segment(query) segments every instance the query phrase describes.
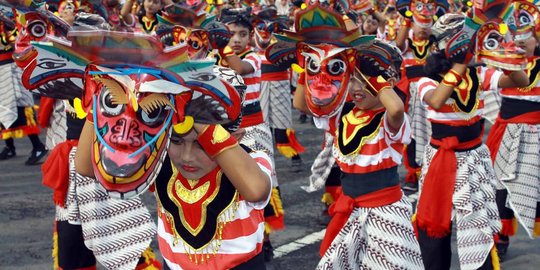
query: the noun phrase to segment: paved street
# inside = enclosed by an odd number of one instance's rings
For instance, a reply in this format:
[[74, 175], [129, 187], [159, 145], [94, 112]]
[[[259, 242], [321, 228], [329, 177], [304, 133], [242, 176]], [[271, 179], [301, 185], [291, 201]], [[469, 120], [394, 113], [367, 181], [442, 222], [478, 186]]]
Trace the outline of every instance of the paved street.
[[[54, 209], [51, 198], [51, 191], [41, 185], [40, 166], [29, 167], [23, 165], [31, 149], [27, 138], [16, 141], [18, 158], [0, 162], [0, 269], [51, 269], [52, 232]], [[271, 235], [273, 244], [276, 249], [276, 258], [268, 265], [268, 269], [284, 270], [291, 269], [298, 270], [315, 268], [319, 259], [318, 250], [326, 221], [321, 215], [322, 207], [320, 200], [322, 192], [307, 194], [299, 186], [307, 185], [310, 165], [320, 148], [322, 138], [321, 133], [310, 124], [300, 124], [296, 121], [297, 136], [307, 150], [303, 156], [305, 169], [297, 174], [290, 169], [290, 161], [278, 155], [276, 159], [286, 215], [286, 229]], [[518, 236], [513, 238], [506, 261], [502, 266], [503, 269], [537, 269], [540, 264], [540, 240], [528, 240], [521, 229]], [[155, 200], [151, 194], [146, 194], [144, 198], [151, 211], [155, 212]], [[454, 261], [452, 269], [459, 269], [455, 252]], [[414, 200], [414, 195], [410, 197]]]

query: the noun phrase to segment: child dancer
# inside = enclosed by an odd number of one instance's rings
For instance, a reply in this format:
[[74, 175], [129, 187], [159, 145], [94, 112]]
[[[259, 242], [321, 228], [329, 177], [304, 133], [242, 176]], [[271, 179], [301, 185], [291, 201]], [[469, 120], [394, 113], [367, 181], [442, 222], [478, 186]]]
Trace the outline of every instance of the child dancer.
[[170, 0], [143, 0], [142, 8], [137, 16], [137, 23], [133, 21], [134, 17], [132, 13], [133, 4], [134, 0], [126, 0], [121, 10], [121, 15], [126, 24], [130, 25], [134, 25], [136, 23], [137, 27], [145, 33], [154, 33], [157, 25], [158, 21], [156, 16], [163, 7], [164, 6], [173, 2]]
[[[358, 269], [362, 268], [381, 269], [423, 269], [419, 248], [410, 219], [412, 215], [412, 207], [401, 191], [397, 169], [401, 161], [401, 153], [404, 144], [410, 142], [411, 133], [409, 123], [404, 111], [404, 104], [393, 89], [393, 85], [399, 77], [399, 67], [401, 63], [400, 50], [376, 39], [372, 45], [363, 51], [357, 52], [356, 63], [349, 91], [355, 106], [348, 112], [344, 110], [338, 118], [335, 144], [333, 152], [337, 163], [343, 172], [342, 185], [343, 193], [331, 207], [329, 211], [333, 218], [329, 225], [321, 247], [322, 258], [316, 269]], [[376, 56], [388, 57], [382, 61]]]
[[[471, 59], [474, 52], [488, 53], [490, 48], [497, 52], [500, 48], [496, 46], [487, 48], [484, 44], [488, 44], [499, 29], [495, 19], [476, 28], [478, 35], [478, 47], [456, 51], [452, 38], [456, 35], [470, 36], [476, 30], [465, 28], [472, 24], [464, 23], [464, 16], [456, 14], [449, 14], [440, 18], [432, 29], [434, 33], [438, 51], [431, 53], [425, 67], [431, 78], [422, 78], [419, 82], [419, 97], [427, 108], [427, 118], [432, 124], [432, 133], [430, 142], [426, 147], [424, 158], [425, 163], [422, 169], [420, 194], [417, 207], [416, 222], [424, 266], [428, 269], [449, 269], [451, 260], [450, 244], [452, 223], [456, 225], [458, 253], [461, 269], [490, 269], [498, 264], [492, 251], [494, 244], [493, 237], [500, 229], [500, 221], [495, 200], [495, 176], [487, 147], [482, 142], [483, 126], [482, 115], [484, 104], [482, 91], [495, 90], [500, 87], [519, 87], [528, 85], [528, 78], [523, 71], [505, 72], [510, 75], [481, 66], [469, 68], [466, 63]], [[515, 49], [501, 37], [499, 41], [510, 57]], [[498, 55], [489, 59], [496, 59], [501, 62], [505, 62], [505, 55]], [[490, 35], [481, 35], [485, 29], [490, 29]]]
[[[254, 30], [250, 18], [250, 9], [243, 8], [235, 10], [223, 9], [220, 20], [228, 26], [232, 36], [227, 47], [219, 50], [219, 65], [231, 68], [240, 75], [241, 75], [247, 87], [245, 97], [245, 101], [242, 107], [242, 128], [245, 128], [246, 134], [242, 139], [241, 143], [252, 149], [266, 152], [271, 158], [273, 164], [273, 155], [274, 151], [272, 134], [268, 123], [264, 121], [263, 114], [260, 102], [260, 88], [262, 59], [249, 44], [254, 34]], [[265, 212], [269, 218], [278, 217], [283, 214], [276, 173], [272, 170], [272, 186], [274, 189], [272, 193], [272, 199]], [[273, 248], [268, 237], [270, 231], [270, 227], [264, 241], [265, 247], [265, 260], [269, 261], [273, 256]], [[284, 226], [278, 218], [276, 228]]]
[[421, 101], [418, 98], [418, 80], [426, 75], [422, 69], [434, 43], [428, 39], [431, 33], [430, 28], [435, 21], [438, 1], [432, 0], [401, 0], [397, 2], [397, 7], [403, 17], [401, 28], [398, 33], [396, 40], [396, 44], [403, 52], [402, 78], [398, 85], [408, 98], [406, 105], [406, 110], [411, 119], [411, 127], [413, 131], [412, 138], [412, 142], [406, 146], [404, 156], [404, 163], [407, 173], [403, 189], [410, 191], [417, 191], [418, 187], [418, 178], [422, 164], [422, 156], [429, 137], [430, 124], [426, 119], [426, 109], [421, 105]]
[[540, 235], [540, 170], [540, 161], [539, 157], [540, 149], [540, 139], [538, 131], [540, 127], [540, 82], [538, 82], [539, 51], [540, 23], [540, 12], [537, 6], [527, 1], [516, 1], [514, 5], [514, 15], [517, 26], [517, 30], [514, 34], [515, 43], [526, 52], [528, 63], [525, 71], [529, 77], [530, 85], [520, 88], [503, 88], [500, 93], [503, 98], [498, 118], [491, 129], [486, 143], [489, 147], [494, 165], [495, 174], [502, 184], [497, 187], [496, 199], [503, 227], [498, 235], [497, 244], [497, 249], [500, 260], [503, 262], [509, 245], [509, 237], [515, 235], [517, 228], [517, 222], [523, 226], [531, 239]]
[[186, 134], [173, 133], [170, 147], [168, 151], [170, 160], [166, 159], [161, 172], [157, 179], [155, 192], [159, 207], [158, 240], [166, 265], [165, 269], [265, 269], [264, 258], [262, 253], [264, 226], [264, 209], [270, 197], [271, 187], [271, 161], [268, 155], [260, 151], [253, 151], [238, 144], [244, 129], [234, 130], [239, 127], [230, 126], [226, 129], [220, 125], [204, 125], [194, 124], [193, 128]]

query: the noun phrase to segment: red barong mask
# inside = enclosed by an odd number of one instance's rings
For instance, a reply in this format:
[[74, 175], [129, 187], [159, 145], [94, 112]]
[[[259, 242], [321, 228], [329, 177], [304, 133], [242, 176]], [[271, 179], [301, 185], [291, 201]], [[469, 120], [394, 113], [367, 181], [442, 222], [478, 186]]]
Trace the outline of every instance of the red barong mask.
[[355, 58], [354, 53], [355, 49], [367, 45], [375, 36], [360, 36], [358, 28], [347, 29], [343, 17], [339, 13], [316, 4], [298, 12], [295, 18], [295, 32], [285, 30], [283, 35], [275, 35], [277, 43], [270, 45], [266, 51], [266, 58], [276, 65], [293, 66], [293, 70], [301, 74], [299, 83], [305, 88], [307, 106], [312, 114], [318, 117], [326, 117], [335, 115], [341, 108], [344, 103], [348, 88], [349, 80], [353, 70]]
[[425, 28], [431, 27], [438, 17], [442, 16], [448, 9], [448, 2], [445, 0], [399, 0], [395, 3], [398, 10], [404, 18], [412, 19], [413, 22], [418, 25]]
[[213, 61], [187, 62], [187, 46], [177, 46], [165, 49], [155, 36], [128, 33], [100, 31], [70, 32], [71, 42], [54, 40], [46, 43], [33, 43], [37, 49], [56, 53], [67, 61], [71, 60], [79, 63], [80, 67], [84, 68], [84, 88], [82, 96], [82, 107], [88, 115], [87, 119], [93, 122], [94, 134], [92, 139], [91, 156], [93, 170], [96, 178], [112, 197], [127, 198], [138, 195], [148, 188], [159, 172], [168, 145], [171, 132], [185, 129], [187, 118], [197, 123], [214, 124], [225, 124], [237, 119], [240, 113], [241, 94], [229, 83], [213, 71]]
[[[26, 67], [29, 63], [35, 59], [36, 53], [33, 49], [31, 42], [40, 41], [46, 41], [47, 35], [59, 37], [65, 37], [70, 28], [68, 24], [50, 12], [45, 10], [40, 10], [38, 11], [30, 11], [23, 13], [19, 16], [19, 24], [17, 25], [19, 33], [15, 45], [15, 49], [13, 57], [17, 65], [22, 68]], [[32, 85], [25, 85], [25, 88], [32, 89], [36, 88]]]
[[442, 17], [432, 28], [432, 33], [437, 41], [439, 50], [444, 51], [448, 60], [455, 62], [468, 62], [475, 55], [476, 61], [507, 70], [522, 70], [526, 65], [526, 59], [523, 50], [517, 47], [514, 43], [509, 30], [514, 25], [513, 6], [506, 1], [497, 0], [488, 2], [476, 3], [467, 17], [457, 14], [448, 14]]
[[348, 48], [344, 48], [328, 44], [310, 45], [303, 43], [299, 43], [298, 56], [299, 65], [305, 70], [302, 83], [304, 85], [306, 102], [309, 109], [315, 116], [334, 115], [339, 111], [345, 100], [348, 88], [348, 84], [354, 63], [354, 49]]
[[174, 46], [180, 44], [187, 44], [189, 58], [193, 60], [206, 58], [210, 50], [223, 48], [227, 45], [232, 35], [230, 33], [227, 27], [223, 24], [217, 21], [215, 16], [207, 17], [206, 14], [199, 14], [189, 6], [182, 4], [172, 4], [164, 7], [162, 14], [158, 15], [159, 24], [155, 32], [159, 37], [162, 43], [166, 46]]
[[525, 40], [533, 36], [537, 38], [540, 37], [540, 11], [538, 7], [535, 2], [540, 2], [538, 1], [514, 1], [514, 15], [515, 27], [511, 27], [515, 40]]

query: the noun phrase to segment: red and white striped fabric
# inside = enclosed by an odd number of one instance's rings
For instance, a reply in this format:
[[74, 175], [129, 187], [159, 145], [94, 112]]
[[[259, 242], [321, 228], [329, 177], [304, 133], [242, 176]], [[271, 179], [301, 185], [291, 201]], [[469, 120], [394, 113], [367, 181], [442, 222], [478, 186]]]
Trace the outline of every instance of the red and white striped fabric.
[[[386, 113], [385, 112], [379, 128], [375, 132], [375, 137], [366, 136], [364, 144], [358, 151], [348, 155], [345, 155], [339, 150], [338, 141], [337, 139], [333, 149], [333, 155], [336, 159], [337, 163], [343, 172], [348, 173], [366, 173], [373, 172], [397, 166], [401, 164], [403, 148], [404, 144], [410, 143], [411, 139], [411, 130], [408, 118], [404, 113], [404, 120], [402, 125], [396, 134], [393, 134], [386, 128], [388, 125]], [[364, 117], [361, 110], [356, 107], [343, 118], [352, 116], [357, 119]], [[337, 129], [336, 136], [345, 136]]]
[[[446, 103], [438, 110], [432, 108], [425, 103], [424, 98], [427, 93], [436, 89], [439, 83], [429, 78], [423, 78], [419, 81], [418, 92], [423, 105], [427, 107], [428, 110], [427, 115], [428, 120], [432, 122], [444, 123], [448, 123], [452, 122], [452, 125], [469, 125], [478, 121], [482, 117], [484, 108], [484, 98], [483, 91], [497, 91], [499, 79], [504, 74], [500, 71], [484, 67], [478, 67], [474, 69], [469, 69], [463, 77], [463, 80], [459, 86], [454, 90], [459, 97], [460, 95], [465, 102], [473, 98], [475, 104], [471, 112], [465, 112], [459, 109], [456, 105], [456, 101], [452, 98], [447, 99]], [[472, 84], [470, 72], [475, 72], [480, 81], [475, 96], [468, 96], [475, 91], [468, 89], [468, 85]]]
[[[266, 199], [260, 202], [247, 202], [240, 196], [237, 208], [235, 210], [232, 204], [226, 208], [217, 218], [231, 218], [230, 222], [225, 223], [222, 231], [221, 240], [216, 237], [219, 232], [216, 232], [216, 236], [203, 248], [196, 252], [196, 256], [190, 255], [186, 252], [185, 244], [181, 238], [175, 244], [173, 231], [166, 219], [165, 213], [162, 209], [158, 209], [160, 214], [158, 220], [158, 240], [159, 248], [165, 262], [169, 268], [174, 270], [183, 269], [187, 270], [214, 269], [229, 269], [237, 266], [251, 259], [262, 251], [262, 247], [264, 234], [264, 209], [270, 198], [271, 190]], [[269, 182], [272, 170], [270, 158], [267, 154], [261, 151], [250, 152], [251, 157], [256, 160], [260, 168], [268, 177]], [[217, 251], [213, 249], [217, 247]], [[204, 261], [200, 259], [204, 257]]]
[[254, 72], [247, 74], [242, 75], [243, 80], [247, 87], [246, 91], [245, 104], [246, 105], [259, 101], [260, 86], [261, 74], [261, 69], [262, 61], [259, 55], [256, 52], [252, 51], [244, 56], [242, 60], [250, 64], [253, 68]]
[[[262, 82], [267, 81], [273, 81], [290, 80], [289, 76], [290, 69], [285, 69], [278, 67], [274, 65], [268, 60], [267, 59], [264, 53], [264, 51], [258, 53], [261, 60], [261, 80]], [[286, 89], [289, 90], [291, 89]]]
[[530, 59], [525, 70], [524, 71], [528, 74], [530, 81], [529, 87], [523, 88], [506, 88], [502, 89], [500, 93], [502, 97], [536, 102], [540, 102], [540, 73], [538, 70], [538, 65], [540, 65], [540, 57], [535, 57], [532, 59]]
[[241, 125], [243, 128], [257, 125], [264, 122], [262, 111], [260, 107], [260, 102], [259, 98], [260, 94], [261, 69], [262, 61], [258, 53], [257, 53], [249, 46], [244, 53], [239, 54], [242, 60], [250, 64], [253, 68], [254, 72], [242, 75], [244, 82], [247, 86], [243, 106], [243, 108], [249, 107], [250, 109], [242, 111], [243, 117]]

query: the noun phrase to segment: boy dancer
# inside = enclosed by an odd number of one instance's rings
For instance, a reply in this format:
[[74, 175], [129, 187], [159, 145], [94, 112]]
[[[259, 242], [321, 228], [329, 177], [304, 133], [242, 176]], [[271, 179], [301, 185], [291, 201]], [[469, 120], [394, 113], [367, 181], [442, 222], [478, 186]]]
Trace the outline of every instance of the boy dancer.
[[[250, 18], [250, 8], [235, 9], [237, 10], [223, 9], [220, 20], [227, 25], [232, 35], [228, 46], [219, 50], [218, 61], [219, 65], [230, 68], [243, 77], [243, 80], [247, 87], [245, 95], [245, 100], [242, 106], [242, 122], [241, 127], [246, 129], [246, 135], [242, 138], [241, 143], [254, 150], [263, 151], [267, 153], [271, 158], [273, 165], [273, 144], [272, 135], [269, 125], [264, 120], [263, 114], [260, 103], [260, 93], [261, 67], [262, 61], [260, 57], [249, 44], [253, 35], [253, 28]], [[283, 214], [279, 194], [276, 172], [272, 170], [272, 186], [274, 189], [272, 199], [264, 213], [270, 218]], [[265, 242], [265, 260], [270, 261], [273, 255], [273, 248], [266, 233]]]

